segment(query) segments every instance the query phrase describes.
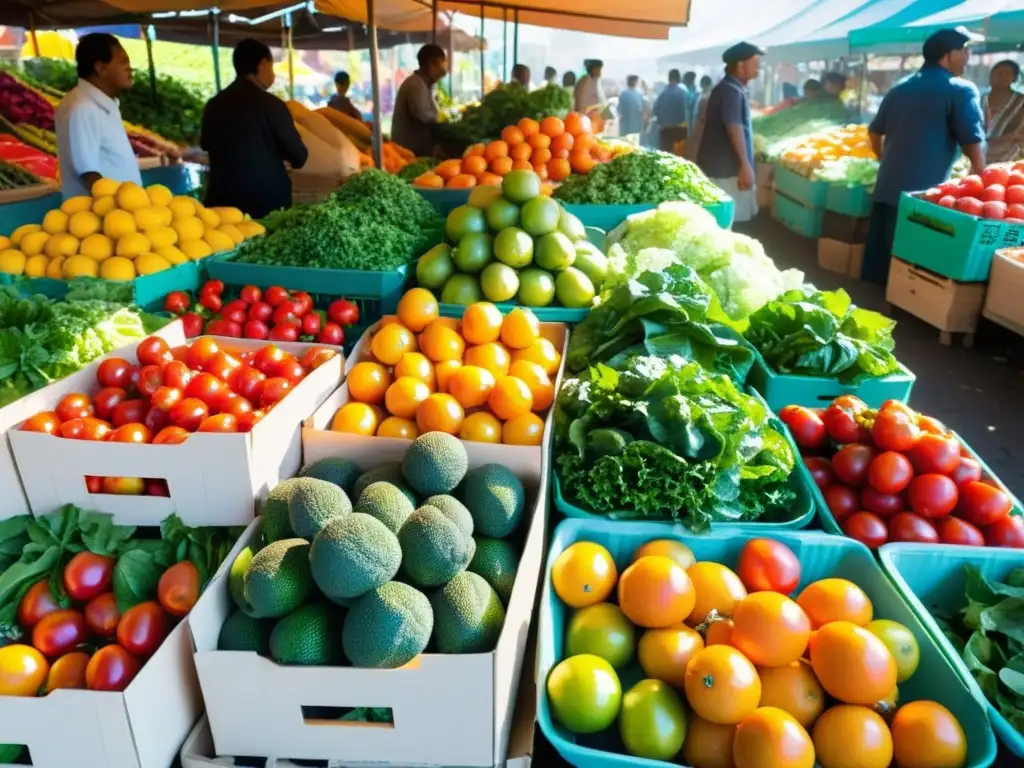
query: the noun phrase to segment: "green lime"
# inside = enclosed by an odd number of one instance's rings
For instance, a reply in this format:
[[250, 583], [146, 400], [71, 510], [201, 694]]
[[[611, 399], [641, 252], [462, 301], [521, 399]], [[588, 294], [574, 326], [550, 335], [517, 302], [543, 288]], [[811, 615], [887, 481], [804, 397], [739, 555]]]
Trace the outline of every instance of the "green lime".
[[493, 248], [494, 256], [500, 261], [514, 268], [521, 268], [530, 264], [533, 260], [534, 244], [532, 237], [523, 230], [516, 227], [510, 227], [500, 231], [494, 239]]
[[576, 257], [576, 250], [571, 240], [561, 232], [551, 232], [540, 237], [536, 244], [534, 262], [540, 267], [544, 269], [557, 272], [572, 266]]
[[236, 605], [244, 611], [250, 611], [251, 607], [244, 597], [244, 576], [254, 556], [254, 552], [251, 547], [247, 547], [238, 553], [229, 570], [229, 591]]
[[486, 209], [492, 201], [501, 196], [501, 191], [500, 187], [494, 186], [477, 186], [471, 190], [468, 200], [468, 205], [474, 207], [482, 209]]
[[487, 222], [490, 228], [495, 231], [500, 231], [509, 227], [518, 226], [520, 213], [518, 206], [503, 197], [499, 196], [488, 205], [485, 212]]
[[622, 698], [621, 684], [615, 671], [608, 662], [594, 655], [582, 654], [565, 659], [554, 667], [548, 677], [546, 687], [552, 714], [555, 720], [572, 732], [582, 734], [597, 733], [611, 726], [618, 715]]
[[445, 284], [441, 296], [442, 303], [466, 306], [484, 300], [477, 279], [474, 275], [462, 274], [454, 274]]
[[622, 696], [619, 720], [619, 732], [628, 754], [653, 760], [671, 761], [681, 750], [686, 736], [687, 724], [686, 711], [680, 696], [670, 685], [660, 680], [646, 679], [639, 682]]
[[459, 271], [467, 273], [476, 273], [481, 271], [491, 259], [493, 239], [490, 234], [473, 232], [464, 236], [453, 251], [452, 256], [455, 266]]
[[454, 273], [455, 269], [452, 258], [452, 248], [446, 244], [439, 244], [421, 256], [416, 265], [416, 277], [418, 285], [431, 289], [440, 289], [449, 277]]
[[480, 276], [480, 285], [484, 295], [489, 301], [496, 302], [508, 301], [514, 297], [519, 287], [519, 278], [516, 270], [500, 262], [493, 262], [484, 269]]
[[578, 217], [562, 208], [558, 226], [559, 231], [566, 235], [575, 242], [587, 239], [587, 234], [584, 226]]
[[550, 273], [542, 269], [530, 267], [519, 272], [519, 286], [518, 301], [525, 306], [534, 307], [546, 307], [553, 301], [555, 294], [555, 281]]
[[586, 241], [575, 243], [575, 259], [572, 265], [584, 273], [592, 282], [596, 290], [599, 290], [607, 278], [608, 268], [608, 258], [597, 247]]
[[619, 607], [613, 604], [602, 602], [581, 609], [574, 613], [567, 627], [565, 638], [566, 655], [591, 654], [602, 658], [619, 670], [633, 659], [636, 644], [634, 626], [625, 616]]
[[510, 172], [503, 178], [502, 189], [504, 197], [514, 203], [521, 205], [541, 194], [541, 178], [532, 171], [518, 169]]
[[591, 306], [596, 294], [593, 284], [589, 277], [580, 270], [574, 267], [569, 267], [558, 275], [555, 281], [555, 293], [559, 303], [568, 308], [586, 308]]
[[523, 205], [520, 215], [522, 226], [529, 234], [536, 236], [542, 236], [557, 230], [561, 216], [562, 208], [556, 201], [548, 197], [535, 197]]
[[454, 208], [448, 215], [445, 226], [446, 235], [452, 242], [457, 243], [469, 233], [485, 233], [487, 229], [487, 223], [482, 209], [466, 205]]

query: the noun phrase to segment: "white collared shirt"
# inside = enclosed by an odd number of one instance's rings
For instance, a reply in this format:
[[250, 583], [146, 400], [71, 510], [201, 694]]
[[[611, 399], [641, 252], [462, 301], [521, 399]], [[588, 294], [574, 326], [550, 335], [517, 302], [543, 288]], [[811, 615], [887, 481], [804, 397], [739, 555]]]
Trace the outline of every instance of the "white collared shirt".
[[78, 85], [66, 94], [56, 109], [55, 124], [63, 198], [89, 194], [80, 176], [93, 172], [118, 181], [132, 181], [141, 185], [141, 173], [122, 121], [117, 100], [111, 98], [86, 80], [79, 79]]

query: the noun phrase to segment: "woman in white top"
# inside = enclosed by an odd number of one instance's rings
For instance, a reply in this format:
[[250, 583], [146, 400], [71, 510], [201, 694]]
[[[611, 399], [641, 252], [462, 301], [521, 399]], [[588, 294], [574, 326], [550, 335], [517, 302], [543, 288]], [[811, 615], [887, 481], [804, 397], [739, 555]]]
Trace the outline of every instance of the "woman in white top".
[[1020, 78], [1020, 66], [1012, 60], [1004, 60], [994, 65], [990, 74], [990, 83], [991, 89], [982, 99], [982, 107], [986, 122], [987, 142], [987, 163], [993, 163], [1013, 161], [1019, 157], [1024, 140], [1024, 95], [1013, 88]]
[[603, 66], [603, 62], [599, 60], [585, 60], [586, 74], [576, 83], [574, 93], [574, 105], [577, 112], [584, 114], [595, 107], [604, 106], [606, 102], [605, 95], [601, 83], [601, 77]]

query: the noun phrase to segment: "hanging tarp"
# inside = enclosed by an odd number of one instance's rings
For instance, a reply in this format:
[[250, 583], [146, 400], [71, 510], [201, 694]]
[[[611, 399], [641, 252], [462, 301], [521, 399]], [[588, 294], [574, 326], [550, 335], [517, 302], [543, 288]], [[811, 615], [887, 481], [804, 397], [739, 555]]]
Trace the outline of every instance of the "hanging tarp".
[[1002, 50], [1015, 48], [1024, 41], [1024, 0], [966, 0], [958, 3], [933, 4], [927, 14], [900, 24], [880, 25], [852, 30], [849, 35], [851, 51], [866, 53], [919, 54], [925, 39], [939, 29], [962, 26], [985, 37], [985, 50]]

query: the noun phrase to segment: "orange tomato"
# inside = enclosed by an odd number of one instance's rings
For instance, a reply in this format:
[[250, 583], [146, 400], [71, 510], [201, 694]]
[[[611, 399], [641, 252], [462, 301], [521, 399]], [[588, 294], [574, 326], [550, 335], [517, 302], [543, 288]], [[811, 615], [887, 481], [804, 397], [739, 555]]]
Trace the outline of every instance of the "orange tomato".
[[587, 174], [597, 165], [597, 161], [593, 159], [587, 151], [581, 150], [574, 150], [570, 153], [569, 160], [570, 166], [573, 172], [580, 174]]
[[518, 161], [529, 160], [532, 154], [533, 149], [530, 145], [526, 144], [524, 139], [524, 141], [516, 145], [510, 147], [509, 157], [514, 161]]
[[424, 329], [419, 338], [419, 344], [424, 354], [432, 361], [436, 363], [448, 360], [462, 360], [465, 348], [465, 344], [462, 338], [448, 323], [442, 322], [445, 318], [441, 318], [432, 322]]
[[534, 170], [533, 166], [527, 158], [522, 160], [515, 160], [512, 165], [512, 170]]
[[538, 133], [540, 128], [539, 123], [532, 118], [524, 117], [519, 121], [518, 126], [526, 139]]
[[481, 173], [487, 170], [491, 158], [486, 157], [473, 156], [463, 159], [462, 164], [462, 173], [474, 175]]
[[810, 645], [810, 661], [816, 675], [824, 688], [830, 695], [844, 703], [873, 706], [888, 695], [897, 684], [897, 669], [895, 661], [883, 642], [871, 632], [848, 621], [835, 621], [818, 629]]
[[502, 344], [495, 342], [475, 346], [465, 349], [464, 364], [477, 366], [487, 369], [496, 377], [507, 375], [510, 369], [510, 354]]
[[434, 431], [444, 432], [453, 435], [458, 435], [463, 422], [464, 412], [462, 407], [451, 394], [432, 394], [421, 403], [416, 411], [416, 422], [419, 432], [424, 433]]
[[544, 134], [552, 138], [563, 134], [565, 130], [565, 125], [563, 121], [556, 116], [547, 116], [540, 122], [539, 129], [540, 133]]
[[523, 132], [518, 126], [511, 125], [504, 128], [501, 132], [501, 139], [510, 147], [514, 147], [523, 144], [525, 140], [525, 136]]
[[618, 601], [621, 609], [634, 624], [648, 628], [666, 627], [681, 623], [689, 616], [694, 606], [696, 598], [693, 585], [686, 571], [674, 561], [665, 557], [645, 556], [628, 566], [620, 578], [618, 588]]
[[583, 152], [589, 155], [598, 145], [597, 140], [591, 134], [587, 133], [588, 134], [577, 135], [574, 140], [574, 144], [573, 151]]
[[487, 404], [489, 408], [499, 419], [506, 420], [515, 418], [531, 411], [533, 399], [531, 391], [524, 381], [513, 376], [502, 376], [496, 378], [494, 386], [487, 398]]
[[352, 399], [359, 402], [374, 404], [379, 404], [383, 402], [385, 392], [392, 382], [392, 376], [384, 366], [378, 363], [365, 361], [356, 364], [349, 373], [347, 377], [349, 392]]
[[484, 156], [486, 144], [480, 143], [476, 143], [467, 148], [463, 155], [463, 158], [474, 156]]
[[502, 178], [503, 174], [489, 172], [485, 172], [478, 175], [477, 178], [478, 186], [500, 186], [502, 182]]
[[429, 387], [419, 379], [408, 376], [397, 379], [388, 389], [385, 396], [385, 407], [391, 415], [410, 419], [416, 416], [417, 410], [421, 403], [427, 399], [431, 393]]
[[485, 404], [496, 383], [494, 375], [487, 369], [472, 365], [465, 365], [452, 373], [448, 380], [447, 390], [463, 408], [471, 408]]
[[550, 377], [556, 376], [561, 359], [561, 354], [549, 339], [541, 337], [537, 339], [528, 346], [522, 349], [517, 349], [512, 352], [511, 357], [512, 361], [526, 360], [538, 363]]
[[381, 422], [376, 432], [376, 436], [381, 437], [395, 438], [411, 440], [416, 438], [419, 434], [415, 421], [394, 416], [389, 416]]
[[527, 348], [540, 338], [540, 326], [537, 317], [530, 309], [520, 307], [514, 309], [503, 318], [500, 335], [502, 342], [510, 349], [515, 350]]
[[848, 621], [863, 627], [872, 620], [873, 612], [872, 603], [865, 593], [855, 584], [845, 579], [830, 578], [817, 581], [807, 586], [797, 598], [797, 603], [803, 608], [811, 622], [812, 629], [816, 629], [830, 622], [839, 621]]
[[551, 138], [541, 133], [536, 133], [531, 135], [527, 139], [527, 143], [536, 151], [540, 149], [548, 150], [550, 148]]
[[404, 376], [411, 376], [419, 379], [425, 383], [434, 391], [436, 379], [434, 368], [431, 362], [422, 353], [410, 352], [403, 355], [394, 368], [394, 378], [400, 378]]
[[684, 764], [696, 768], [735, 768], [733, 757], [733, 744], [736, 726], [715, 724], [691, 714], [687, 721], [686, 734], [682, 754]]
[[483, 153], [483, 157], [490, 163], [499, 158], [507, 158], [509, 154], [509, 144], [502, 140], [496, 140], [489, 143]]
[[534, 163], [532, 166], [533, 171], [540, 177], [542, 181], [546, 181], [548, 177], [547, 172], [547, 166], [544, 164], [538, 164]]
[[539, 148], [532, 151], [530, 161], [534, 166], [546, 164], [551, 160], [552, 156], [551, 150], [546, 148]]
[[416, 339], [410, 330], [400, 324], [391, 324], [379, 329], [372, 339], [371, 344], [371, 351], [374, 357], [381, 363], [392, 366], [398, 363], [405, 353], [416, 351], [417, 345]]
[[179, 618], [186, 615], [195, 604], [198, 599], [201, 586], [199, 572], [195, 565], [190, 560], [184, 560], [173, 565], [164, 572], [159, 579], [157, 592], [159, 605], [170, 615]]
[[90, 654], [79, 651], [74, 651], [66, 654], [55, 660], [49, 671], [46, 681], [45, 688], [47, 692], [59, 689], [85, 689], [85, 671], [90, 658]]
[[503, 439], [501, 422], [491, 414], [485, 411], [479, 411], [466, 416], [462, 424], [459, 434], [459, 439], [472, 442], [501, 443]]
[[684, 687], [687, 700], [696, 715], [712, 723], [723, 725], [735, 725], [756, 710], [761, 694], [761, 682], [755, 667], [738, 650], [726, 645], [715, 645], [698, 652], [685, 668]]
[[416, 287], [409, 290], [401, 297], [397, 307], [397, 315], [399, 320], [406, 328], [415, 333], [419, 333], [429, 324], [439, 317], [439, 305], [433, 294], [428, 289]]
[[467, 307], [463, 314], [461, 322], [462, 336], [468, 344], [475, 345], [498, 341], [502, 325], [503, 319], [501, 312], [495, 304], [488, 302], [478, 302]]
[[509, 157], [499, 157], [492, 161], [491, 162], [489, 167], [491, 172], [498, 177], [502, 177], [508, 174], [513, 169], [513, 159]]
[[596, 543], [581, 541], [571, 545], [558, 555], [552, 566], [552, 585], [559, 598], [571, 608], [581, 608], [604, 601], [611, 593], [615, 586], [618, 575], [614, 561], [607, 549]]
[[758, 673], [761, 681], [762, 691], [759, 706], [763, 707], [767, 706], [779, 708], [793, 716], [805, 729], [811, 727], [823, 711], [826, 699], [824, 691], [808, 662], [799, 660], [783, 666], [773, 667], [758, 667]]
[[696, 596], [694, 608], [686, 620], [689, 625], [693, 626], [703, 623], [712, 611], [724, 616], [731, 616], [738, 603], [746, 597], [746, 590], [739, 578], [731, 569], [717, 563], [706, 561], [693, 564], [686, 571], [693, 584]]
[[572, 173], [572, 169], [569, 159], [556, 157], [548, 162], [548, 176], [551, 181], [561, 181], [567, 178]]
[[573, 149], [575, 142], [574, 136], [567, 131], [556, 136], [553, 136], [550, 149], [554, 153], [564, 152], [564, 155], [559, 154], [555, 154], [556, 157], [568, 157], [569, 152]]
[[564, 121], [565, 131], [572, 136], [577, 137], [582, 134], [589, 134], [591, 131], [591, 123], [590, 118], [582, 114], [575, 112], [570, 112], [566, 117]]
[[332, 431], [342, 432], [370, 436], [375, 434], [380, 419], [377, 410], [371, 405], [355, 402], [350, 402], [341, 407], [333, 418], [331, 426]]
[[445, 180], [440, 176], [432, 172], [427, 172], [417, 177], [412, 181], [413, 185], [418, 187], [439, 189], [444, 187]]
[[440, 177], [446, 182], [450, 180], [460, 173], [462, 168], [462, 161], [455, 159], [443, 161], [434, 168], [433, 173]]
[[542, 412], [548, 409], [554, 401], [554, 386], [548, 375], [539, 364], [526, 360], [519, 360], [511, 362], [509, 374], [523, 381], [531, 391], [532, 397], [532, 410], [536, 412]]
[[540, 446], [543, 440], [544, 422], [534, 413], [526, 413], [505, 421], [502, 427], [502, 443], [509, 445]]
[[866, 768], [889, 768], [894, 752], [893, 738], [886, 723], [877, 713], [865, 707], [848, 705], [838, 705], [830, 708], [815, 722], [812, 737], [818, 762], [824, 768], [834, 768], [850, 765]]
[[695, 558], [691, 550], [683, 543], [677, 540], [669, 539], [658, 539], [649, 541], [642, 545], [633, 553], [630, 562], [634, 562], [643, 556], [660, 556], [667, 557], [686, 569], [694, 564]]
[[961, 768], [966, 764], [967, 746], [965, 734], [960, 724], [949, 710], [934, 701], [915, 701], [904, 705], [897, 710], [890, 726], [893, 740], [895, 760], [898, 768]]
[[778, 592], [757, 592], [749, 595], [737, 605], [733, 614], [734, 628], [731, 639], [732, 645], [742, 652], [757, 666], [773, 667], [786, 665], [798, 660], [807, 648], [811, 629], [809, 619], [798, 604]]
[[646, 678], [661, 680], [681, 690], [683, 690], [686, 666], [693, 657], [704, 648], [704, 642], [698, 632], [682, 624], [669, 627], [645, 630], [637, 646], [637, 658]]
[[436, 388], [438, 392], [447, 392], [451, 375], [462, 366], [460, 360], [448, 360], [435, 363], [434, 367], [436, 382]]
[[734, 624], [732, 618], [706, 622], [704, 626], [705, 646], [721, 645], [730, 645]]
[[[476, 186], [477, 182], [476, 176], [468, 173], [460, 173], [447, 181], [445, 187], [448, 188], [471, 188]], [[486, 170], [486, 165], [483, 169]], [[474, 159], [478, 158], [470, 158]]]
[[733, 756], [737, 768], [813, 768], [815, 764], [815, 754], [812, 740], [803, 727], [788, 713], [773, 707], [761, 707], [745, 718], [737, 725], [734, 739]]

